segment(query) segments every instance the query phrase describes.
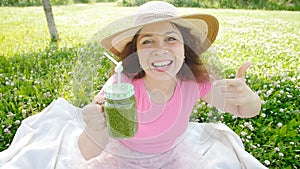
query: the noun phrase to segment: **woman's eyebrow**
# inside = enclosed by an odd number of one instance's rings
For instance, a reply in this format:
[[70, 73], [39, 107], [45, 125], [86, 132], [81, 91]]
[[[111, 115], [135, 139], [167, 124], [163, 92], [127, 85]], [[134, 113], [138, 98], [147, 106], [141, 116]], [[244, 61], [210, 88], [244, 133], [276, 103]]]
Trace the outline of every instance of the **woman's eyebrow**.
[[137, 39], [139, 40], [145, 37], [152, 37], [154, 35], [150, 34], [141, 34], [141, 36]]
[[167, 32], [163, 33], [166, 35], [167, 35], [175, 33], [176, 34], [179, 36], [181, 35], [177, 32], [175, 31], [169, 31]]
[[[141, 36], [137, 39], [139, 40], [145, 37], [151, 37], [154, 35], [151, 33], [144, 33], [146, 34], [141, 34]], [[166, 35], [168, 35], [173, 34], [173, 33], [178, 35], [179, 37], [180, 35], [178, 32], [174, 31], [168, 31], [164, 33], [161, 34]]]

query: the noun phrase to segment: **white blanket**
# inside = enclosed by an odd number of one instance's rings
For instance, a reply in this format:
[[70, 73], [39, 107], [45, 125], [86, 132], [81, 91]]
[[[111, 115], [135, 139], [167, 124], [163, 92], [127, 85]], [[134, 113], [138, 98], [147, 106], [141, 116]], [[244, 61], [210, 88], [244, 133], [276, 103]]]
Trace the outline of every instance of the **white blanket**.
[[59, 98], [51, 103], [50, 105], [41, 112], [25, 119], [17, 131], [12, 143], [8, 149], [0, 153], [0, 164], [1, 168], [6, 169], [62, 169], [67, 168], [71, 159], [71, 155], [77, 151], [77, 138], [82, 131], [83, 127], [80, 115], [82, 111], [78, 108], [73, 106], [63, 99]]

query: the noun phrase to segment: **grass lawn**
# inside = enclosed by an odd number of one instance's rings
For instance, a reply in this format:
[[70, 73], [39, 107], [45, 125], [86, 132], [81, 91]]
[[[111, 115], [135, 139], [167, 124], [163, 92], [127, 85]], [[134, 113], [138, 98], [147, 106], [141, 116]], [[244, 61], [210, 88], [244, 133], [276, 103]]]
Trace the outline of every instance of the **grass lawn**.
[[[49, 44], [50, 40], [46, 20], [42, 7], [0, 7], [1, 20], [0, 25], [0, 121], [2, 127], [0, 131], [0, 152], [10, 145], [14, 134], [23, 119], [39, 112], [47, 106], [54, 98], [63, 97], [78, 106], [85, 106], [99, 90], [109, 75], [111, 63], [101, 55], [104, 50], [92, 50], [85, 45], [101, 28], [113, 20], [136, 12], [137, 8], [116, 7], [113, 3], [102, 3], [104, 4], [86, 5], [54, 6], [53, 11], [60, 38], [59, 44]], [[237, 118], [227, 113], [221, 113], [200, 101], [195, 107], [191, 117], [192, 121], [207, 122], [223, 122], [232, 128], [242, 139], [246, 150], [252, 154], [265, 165], [271, 168], [300, 168], [300, 121], [300, 97], [300, 58], [300, 12], [280, 11], [213, 9], [181, 8], [180, 11], [185, 14], [198, 12], [214, 14], [220, 21], [220, 31], [214, 46], [215, 51], [226, 78], [234, 78], [235, 72], [242, 63], [251, 59], [253, 64], [247, 72], [247, 84], [260, 95], [263, 104], [260, 116], [249, 119]]]

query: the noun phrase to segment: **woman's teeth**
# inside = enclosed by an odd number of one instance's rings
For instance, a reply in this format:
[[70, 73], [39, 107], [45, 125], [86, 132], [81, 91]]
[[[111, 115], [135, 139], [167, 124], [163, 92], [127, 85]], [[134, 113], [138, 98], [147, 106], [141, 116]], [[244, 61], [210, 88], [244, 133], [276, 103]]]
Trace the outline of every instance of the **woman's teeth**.
[[160, 62], [156, 62], [152, 63], [152, 66], [157, 67], [162, 67], [170, 65], [172, 62], [173, 61], [162, 61]]

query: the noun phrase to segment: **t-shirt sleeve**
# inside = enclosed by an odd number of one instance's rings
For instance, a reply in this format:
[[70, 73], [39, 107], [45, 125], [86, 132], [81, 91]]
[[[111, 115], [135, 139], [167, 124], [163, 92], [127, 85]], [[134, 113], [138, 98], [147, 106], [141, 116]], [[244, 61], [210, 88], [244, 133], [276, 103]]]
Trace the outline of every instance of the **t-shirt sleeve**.
[[213, 84], [210, 82], [206, 82], [204, 83], [198, 83], [199, 97], [200, 98], [204, 97], [211, 89], [213, 87], [211, 85]]

